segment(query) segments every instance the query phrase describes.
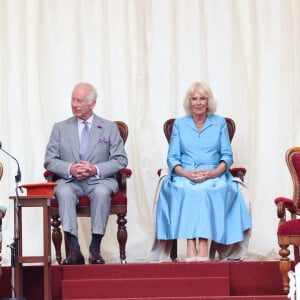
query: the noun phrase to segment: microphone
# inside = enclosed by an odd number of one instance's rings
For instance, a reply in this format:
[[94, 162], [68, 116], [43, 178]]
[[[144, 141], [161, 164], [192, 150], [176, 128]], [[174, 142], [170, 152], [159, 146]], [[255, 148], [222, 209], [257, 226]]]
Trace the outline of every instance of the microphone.
[[11, 252], [11, 267], [16, 267], [18, 264], [18, 239], [19, 238], [15, 237], [13, 243], [12, 243], [6, 247], [10, 248]]
[[16, 161], [17, 165], [17, 175], [15, 177], [15, 182], [17, 183], [21, 182], [21, 173], [19, 163], [17, 159], [5, 150], [2, 148], [2, 144], [0, 140], [0, 150], [7, 154], [10, 157]]
[[[11, 265], [12, 267], [16, 267], [18, 264], [18, 240], [19, 240], [18, 236], [18, 232], [15, 232], [15, 236], [13, 241], [14, 242], [7, 246], [11, 249]], [[17, 201], [18, 203], [18, 187], [23, 194], [23, 191], [22, 186], [18, 186], [18, 185], [21, 181], [21, 173], [19, 163], [17, 159], [5, 150], [2, 148], [2, 144], [0, 140], [0, 150], [16, 161], [17, 165], [17, 174], [15, 177], [16, 187], [16, 191]], [[18, 204], [16, 204], [15, 207], [15, 212], [17, 215], [18, 211]], [[15, 225], [15, 228], [17, 228], [17, 225]]]

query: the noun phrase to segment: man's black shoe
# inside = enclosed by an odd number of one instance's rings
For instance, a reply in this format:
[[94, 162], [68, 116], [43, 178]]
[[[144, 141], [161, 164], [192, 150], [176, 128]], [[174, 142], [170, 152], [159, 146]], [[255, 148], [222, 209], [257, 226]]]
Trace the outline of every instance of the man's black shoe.
[[89, 259], [89, 263], [92, 264], [105, 264], [105, 261], [100, 254], [100, 252], [98, 251], [93, 250], [90, 254]]
[[77, 251], [71, 251], [70, 255], [65, 259], [63, 260], [62, 264], [65, 265], [74, 265], [85, 264], [84, 258], [81, 252]]

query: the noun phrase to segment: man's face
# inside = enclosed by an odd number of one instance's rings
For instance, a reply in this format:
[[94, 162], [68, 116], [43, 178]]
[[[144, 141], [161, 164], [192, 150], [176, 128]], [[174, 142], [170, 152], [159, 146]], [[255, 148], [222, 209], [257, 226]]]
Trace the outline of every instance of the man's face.
[[87, 120], [93, 114], [93, 110], [97, 100], [93, 100], [93, 101], [89, 103], [87, 98], [88, 96], [89, 91], [87, 87], [83, 85], [78, 85], [75, 89], [72, 94], [71, 106], [72, 108], [73, 115], [83, 120]]

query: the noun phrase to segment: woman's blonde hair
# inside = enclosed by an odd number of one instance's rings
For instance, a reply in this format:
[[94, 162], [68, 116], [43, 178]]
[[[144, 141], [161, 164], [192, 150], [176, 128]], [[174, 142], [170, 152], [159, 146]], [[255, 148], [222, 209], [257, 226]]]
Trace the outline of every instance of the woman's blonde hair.
[[215, 113], [217, 108], [217, 103], [214, 97], [211, 89], [206, 83], [202, 82], [194, 82], [188, 89], [185, 96], [183, 105], [186, 113], [191, 115], [191, 111], [190, 100], [193, 96], [195, 92], [199, 92], [202, 96], [207, 97], [208, 97], [208, 102], [207, 115], [210, 115]]

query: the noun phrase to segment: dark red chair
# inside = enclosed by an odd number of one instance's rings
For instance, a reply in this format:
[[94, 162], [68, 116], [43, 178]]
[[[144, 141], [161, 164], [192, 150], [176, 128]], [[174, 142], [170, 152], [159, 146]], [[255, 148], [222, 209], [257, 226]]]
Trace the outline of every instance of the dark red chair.
[[[119, 185], [119, 191], [111, 197], [111, 204], [110, 215], [117, 215], [117, 238], [119, 245], [120, 259], [122, 263], [126, 263], [126, 253], [127, 231], [126, 227], [127, 219], [126, 221], [127, 209], [127, 194], [126, 181], [131, 175], [131, 169], [125, 168], [116, 173], [115, 176]], [[58, 204], [57, 199], [53, 198], [51, 201], [51, 216], [52, 236], [52, 240], [54, 244], [56, 255], [56, 259], [59, 265], [62, 261], [61, 249], [62, 239], [61, 222], [59, 217]], [[90, 202], [89, 198], [84, 196], [79, 198], [79, 202], [77, 206], [77, 217], [90, 217]], [[128, 135], [128, 127], [123, 121], [114, 121], [118, 126], [120, 134], [125, 145]], [[44, 176], [49, 183], [55, 181], [55, 175], [47, 170], [44, 174]], [[68, 253], [69, 248], [65, 238], [65, 243], [66, 253]]]
[[279, 219], [279, 223], [277, 231], [278, 243], [280, 248], [279, 252], [280, 258], [280, 271], [282, 276], [283, 286], [283, 292], [288, 295], [289, 289], [289, 280], [288, 273], [291, 268], [291, 262], [289, 258], [290, 253], [289, 246], [292, 245], [294, 250], [294, 260], [295, 266], [300, 260], [299, 254], [300, 238], [300, 219], [298, 218], [300, 215], [300, 147], [294, 147], [289, 149], [286, 153], [285, 159], [292, 178], [293, 186], [293, 198], [279, 197], [275, 198], [275, 203], [277, 207], [277, 214]]
[[[171, 118], [166, 121], [165, 122], [163, 126], [163, 130], [166, 138], [169, 144], [171, 138], [172, 130], [175, 119]], [[227, 125], [229, 134], [230, 142], [231, 142], [235, 133], [235, 122], [230, 118], [225, 118], [226, 120]], [[246, 169], [244, 168], [233, 168], [229, 170], [234, 177], [238, 177], [243, 181], [244, 181], [244, 177], [246, 173]], [[172, 246], [170, 254], [170, 257], [173, 262], [177, 262], [177, 239], [173, 241]], [[157, 172], [158, 176], [162, 175], [161, 174], [161, 170], [163, 169], [159, 169]]]

